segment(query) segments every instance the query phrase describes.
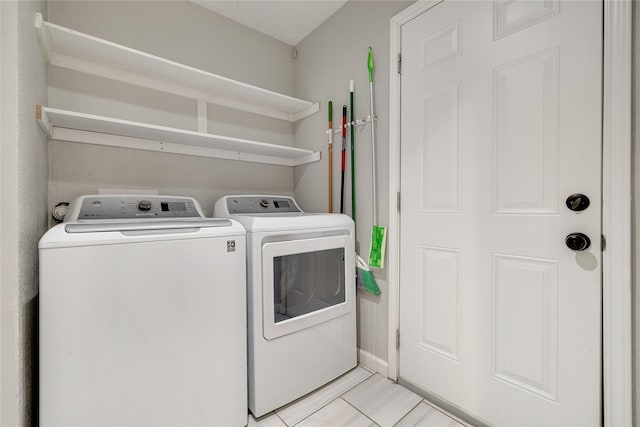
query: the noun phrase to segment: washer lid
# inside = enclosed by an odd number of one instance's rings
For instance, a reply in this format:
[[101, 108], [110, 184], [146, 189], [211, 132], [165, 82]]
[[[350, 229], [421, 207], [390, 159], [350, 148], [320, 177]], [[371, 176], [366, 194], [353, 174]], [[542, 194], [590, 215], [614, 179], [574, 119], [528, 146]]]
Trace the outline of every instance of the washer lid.
[[[85, 222], [65, 223], [56, 225], [47, 231], [40, 240], [38, 247], [42, 249], [130, 244], [154, 242], [162, 242], [174, 240], [223, 238], [238, 238], [245, 239], [246, 231], [239, 223], [231, 219], [222, 220], [208, 219], [196, 219], [194, 220], [159, 221], [146, 222], [138, 220], [134, 223], [121, 221], [115, 222], [89, 223]], [[67, 231], [68, 226], [73, 232]], [[216, 224], [215, 221], [223, 221]]]
[[138, 232], [149, 231], [172, 230], [186, 230], [217, 227], [228, 227], [232, 225], [231, 220], [225, 219], [197, 219], [195, 220], [176, 220], [154, 221], [137, 221], [125, 222], [121, 221], [115, 222], [85, 222], [69, 223], [65, 224], [65, 232], [70, 233], [90, 233], [111, 232], [115, 231], [122, 232]]

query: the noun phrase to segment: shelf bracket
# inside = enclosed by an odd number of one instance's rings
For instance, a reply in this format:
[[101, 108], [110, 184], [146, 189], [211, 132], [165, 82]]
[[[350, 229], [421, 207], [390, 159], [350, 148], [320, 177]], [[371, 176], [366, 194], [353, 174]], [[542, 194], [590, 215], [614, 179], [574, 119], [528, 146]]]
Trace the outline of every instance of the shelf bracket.
[[37, 12], [35, 15], [35, 26], [37, 30], [36, 34], [39, 41], [40, 47], [43, 55], [47, 64], [51, 63], [51, 43], [50, 39], [49, 34], [44, 27], [44, 21], [43, 17], [41, 13]]
[[48, 137], [48, 138], [52, 138], [53, 132], [53, 126], [50, 121], [46, 113], [43, 109], [41, 105], [36, 105], [36, 109], [35, 113], [37, 122]]
[[208, 120], [207, 107], [207, 101], [198, 99], [197, 102], [197, 131], [201, 133], [207, 133]]
[[320, 111], [320, 104], [321, 103], [317, 102], [313, 104], [307, 109], [299, 111], [293, 114], [292, 121], [297, 121], [301, 119], [309, 116], [315, 113]]

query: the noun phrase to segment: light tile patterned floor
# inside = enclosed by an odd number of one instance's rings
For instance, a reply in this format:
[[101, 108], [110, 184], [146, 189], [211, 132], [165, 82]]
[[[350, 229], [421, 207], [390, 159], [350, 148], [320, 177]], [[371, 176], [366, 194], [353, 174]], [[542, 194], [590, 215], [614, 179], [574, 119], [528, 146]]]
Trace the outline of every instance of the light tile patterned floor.
[[329, 384], [268, 416], [264, 417], [258, 421], [249, 415], [248, 426], [253, 427], [339, 427], [343, 426], [420, 427], [461, 427], [466, 425], [452, 416], [428, 403], [416, 394], [378, 374], [373, 373], [362, 367], [358, 367]]

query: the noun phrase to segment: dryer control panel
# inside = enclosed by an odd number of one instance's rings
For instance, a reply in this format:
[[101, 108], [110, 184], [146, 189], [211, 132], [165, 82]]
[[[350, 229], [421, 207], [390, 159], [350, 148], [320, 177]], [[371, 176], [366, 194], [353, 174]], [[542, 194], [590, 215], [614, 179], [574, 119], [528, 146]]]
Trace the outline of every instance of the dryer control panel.
[[264, 214], [287, 213], [298, 213], [302, 212], [293, 198], [286, 196], [227, 196], [222, 199], [227, 210], [226, 214]]
[[185, 197], [161, 196], [93, 195], [79, 197], [69, 206], [69, 212], [65, 218], [65, 222], [88, 220], [148, 219], [153, 218], [163, 219], [174, 218], [204, 218], [196, 199]]

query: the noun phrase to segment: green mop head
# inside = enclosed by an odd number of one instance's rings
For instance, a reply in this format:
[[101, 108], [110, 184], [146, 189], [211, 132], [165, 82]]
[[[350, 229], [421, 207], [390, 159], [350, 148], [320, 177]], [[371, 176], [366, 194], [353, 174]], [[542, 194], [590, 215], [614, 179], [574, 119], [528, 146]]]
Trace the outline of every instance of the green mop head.
[[369, 254], [369, 266], [375, 268], [383, 268], [384, 264], [386, 241], [386, 227], [377, 225], [373, 225], [372, 229], [371, 240], [371, 246]]
[[356, 254], [356, 256], [358, 271], [364, 290], [374, 295], [380, 295], [381, 291], [377, 284], [373, 275], [369, 268], [361, 257]]

